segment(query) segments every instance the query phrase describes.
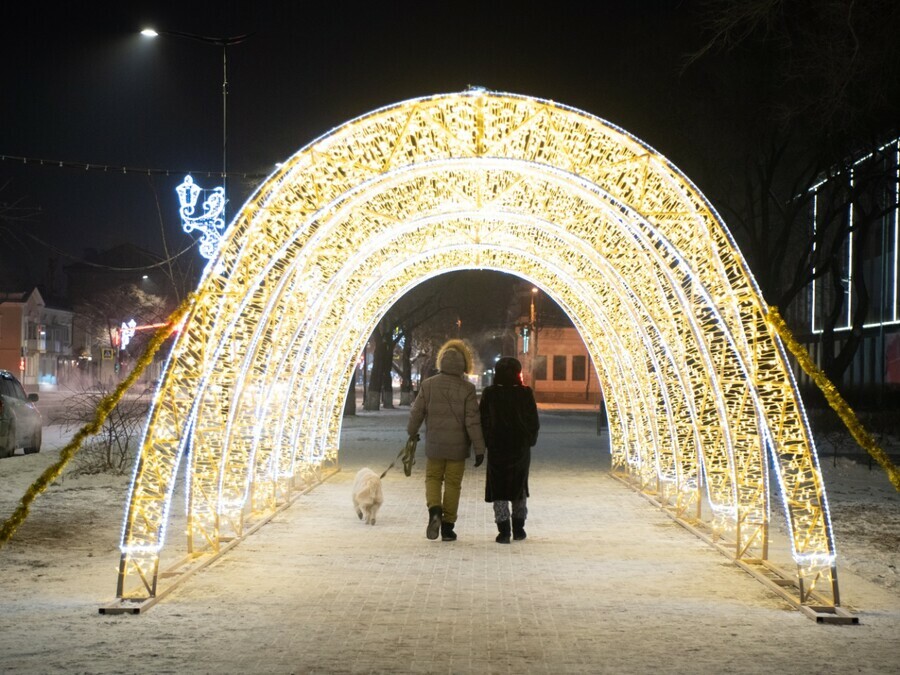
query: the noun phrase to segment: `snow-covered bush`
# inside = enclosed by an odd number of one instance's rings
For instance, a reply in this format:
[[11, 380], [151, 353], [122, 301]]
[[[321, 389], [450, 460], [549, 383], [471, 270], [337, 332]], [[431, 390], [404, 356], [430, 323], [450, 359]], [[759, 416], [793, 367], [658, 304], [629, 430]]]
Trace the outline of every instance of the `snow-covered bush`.
[[[123, 474], [129, 471], [136, 452], [136, 447], [143, 429], [148, 411], [150, 397], [145, 393], [134, 395], [127, 393], [108, 414], [99, 433], [86, 441], [74, 459], [71, 471], [74, 475], [105, 473]], [[84, 390], [69, 397], [61, 422], [69, 429], [78, 428], [93, 420], [100, 403], [111, 391], [101, 386], [90, 390]]]

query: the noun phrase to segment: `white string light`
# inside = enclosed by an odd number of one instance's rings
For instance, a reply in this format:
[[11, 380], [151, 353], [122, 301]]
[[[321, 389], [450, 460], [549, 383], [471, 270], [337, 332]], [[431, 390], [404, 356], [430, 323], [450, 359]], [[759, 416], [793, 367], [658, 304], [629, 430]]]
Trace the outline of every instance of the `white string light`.
[[221, 238], [221, 233], [225, 225], [223, 215], [226, 202], [224, 188], [218, 187], [205, 191], [208, 193], [202, 204], [202, 213], [194, 216], [199, 196], [204, 190], [195, 184], [191, 175], [187, 175], [184, 180], [176, 189], [179, 200], [183, 231], [189, 234], [198, 230], [201, 234], [200, 252], [207, 260], [216, 256]]

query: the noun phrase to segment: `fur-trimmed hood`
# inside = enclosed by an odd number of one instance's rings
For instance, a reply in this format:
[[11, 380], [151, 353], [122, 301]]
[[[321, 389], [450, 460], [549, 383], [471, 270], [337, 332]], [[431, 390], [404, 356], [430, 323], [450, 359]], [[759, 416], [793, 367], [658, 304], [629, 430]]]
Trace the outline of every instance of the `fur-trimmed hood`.
[[440, 349], [437, 360], [438, 367], [441, 372], [452, 375], [461, 375], [472, 372], [474, 367], [472, 353], [468, 346], [463, 340], [458, 339], [454, 339], [446, 342]]

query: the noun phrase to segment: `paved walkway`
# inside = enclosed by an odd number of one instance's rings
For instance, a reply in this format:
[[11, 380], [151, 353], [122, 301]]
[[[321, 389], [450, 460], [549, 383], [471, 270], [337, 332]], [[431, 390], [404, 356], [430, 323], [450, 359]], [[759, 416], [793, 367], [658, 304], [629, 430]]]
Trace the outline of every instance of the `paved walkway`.
[[345, 423], [341, 472], [303, 498], [214, 565], [200, 573], [144, 615], [105, 617], [85, 612], [54, 633], [55, 616], [47, 615], [47, 635], [35, 635], [36, 644], [23, 644], [1, 669], [13, 672], [296, 673], [631, 673], [888, 672], [899, 667], [900, 599], [860, 585], [869, 607], [861, 626], [820, 626], [801, 615], [606, 473], [609, 458], [601, 450], [594, 416], [544, 414], [540, 445], [533, 461], [528, 540], [505, 546], [495, 544], [491, 509], [482, 499], [483, 469], [468, 469], [457, 530], [461, 539], [453, 544], [424, 539], [423, 464], [407, 479], [398, 468], [384, 479], [385, 504], [374, 527], [363, 526], [351, 509], [350, 488], [355, 471], [365, 464], [381, 471], [400, 447], [405, 410], [358, 417]]

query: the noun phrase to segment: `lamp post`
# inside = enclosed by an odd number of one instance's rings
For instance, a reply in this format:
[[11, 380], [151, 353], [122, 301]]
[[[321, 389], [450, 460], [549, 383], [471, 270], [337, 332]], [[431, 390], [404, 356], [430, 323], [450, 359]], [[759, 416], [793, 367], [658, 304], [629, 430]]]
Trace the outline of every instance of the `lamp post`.
[[[156, 30], [148, 27], [141, 30], [141, 35], [150, 38], [161, 36], [171, 36], [188, 39], [218, 46], [222, 48], [222, 66], [223, 70], [222, 93], [222, 177], [224, 194], [228, 195], [227, 188], [227, 101], [228, 87], [227, 64], [227, 53], [228, 47], [241, 43], [251, 37], [253, 33], [223, 37], [214, 37], [177, 31]], [[223, 205], [222, 216], [226, 223], [225, 212], [225, 206]]]

